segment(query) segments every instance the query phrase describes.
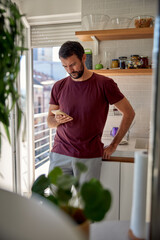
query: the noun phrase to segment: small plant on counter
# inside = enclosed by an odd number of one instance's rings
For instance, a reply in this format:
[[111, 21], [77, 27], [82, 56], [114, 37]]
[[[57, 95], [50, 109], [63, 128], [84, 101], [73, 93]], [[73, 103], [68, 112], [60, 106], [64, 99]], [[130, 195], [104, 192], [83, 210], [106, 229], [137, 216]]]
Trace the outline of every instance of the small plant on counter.
[[[111, 204], [111, 194], [109, 190], [103, 188], [102, 184], [98, 180], [93, 178], [89, 181], [80, 184], [80, 176], [83, 172], [87, 171], [87, 167], [82, 163], [78, 162], [77, 167], [79, 171], [79, 176], [77, 177], [65, 174], [64, 175], [60, 167], [56, 167], [51, 171], [47, 177], [44, 175], [39, 176], [33, 184], [32, 188], [32, 192], [40, 195], [54, 204], [55, 204], [62, 209], [68, 214], [79, 224], [80, 224], [88, 220], [95, 222], [96, 221], [100, 221], [104, 219], [105, 215], [110, 208]], [[45, 193], [48, 188], [50, 189], [49, 194]]]

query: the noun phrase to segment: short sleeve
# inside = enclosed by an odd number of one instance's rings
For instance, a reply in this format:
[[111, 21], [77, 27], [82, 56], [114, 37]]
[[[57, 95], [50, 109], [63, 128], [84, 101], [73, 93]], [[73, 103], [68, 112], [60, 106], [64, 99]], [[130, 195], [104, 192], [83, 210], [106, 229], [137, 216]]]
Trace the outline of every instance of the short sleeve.
[[57, 84], [55, 83], [52, 88], [51, 93], [50, 101], [49, 104], [58, 105], [59, 105], [58, 101], [57, 88]]
[[106, 99], [107, 97], [107, 100], [111, 105], [114, 104], [119, 101], [123, 99], [124, 97], [123, 93], [120, 90], [117, 84], [117, 83], [114, 82], [113, 79], [108, 78], [105, 82], [105, 88], [104, 86], [105, 90], [104, 88]]

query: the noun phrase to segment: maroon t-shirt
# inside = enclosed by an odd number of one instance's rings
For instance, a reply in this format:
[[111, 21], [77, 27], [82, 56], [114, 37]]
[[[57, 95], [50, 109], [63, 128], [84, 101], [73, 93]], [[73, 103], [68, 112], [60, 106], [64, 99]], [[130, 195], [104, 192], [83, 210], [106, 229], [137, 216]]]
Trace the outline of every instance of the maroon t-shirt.
[[52, 88], [51, 95], [50, 104], [59, 105], [60, 109], [72, 117], [73, 117], [73, 120], [67, 123], [58, 126], [57, 129], [53, 147], [51, 152], [54, 152], [65, 155], [80, 158], [89, 158], [102, 157], [103, 151], [103, 143], [101, 142], [101, 138], [106, 120], [108, 114], [109, 104], [113, 104], [121, 100], [124, 96], [120, 91], [116, 83], [112, 79], [94, 73], [88, 80], [84, 81], [74, 81], [70, 76], [56, 82]]

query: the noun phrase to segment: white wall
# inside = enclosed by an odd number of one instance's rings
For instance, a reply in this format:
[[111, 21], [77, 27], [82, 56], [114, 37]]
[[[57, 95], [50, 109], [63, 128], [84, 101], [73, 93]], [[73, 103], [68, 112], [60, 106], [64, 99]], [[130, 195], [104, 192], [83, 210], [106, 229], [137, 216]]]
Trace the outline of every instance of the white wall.
[[41, 0], [21, 0], [21, 7], [23, 11], [23, 13], [25, 13], [27, 17], [36, 16], [48, 15], [59, 14], [72, 13], [81, 12], [81, 0]]
[[155, 15], [157, 8], [156, 9], [157, 4], [157, 0], [110, 0], [98, 0], [100, 1], [94, 0], [82, 0], [82, 16], [86, 15], [87, 14], [97, 13], [100, 14], [105, 14], [111, 17], [116, 17], [120, 16], [129, 17], [134, 17], [134, 16], [146, 14], [147, 15]]
[[0, 126], [2, 134], [2, 143], [1, 147], [0, 162], [0, 188], [2, 188], [6, 189], [10, 191], [13, 191], [14, 187], [14, 171], [13, 166], [12, 153], [12, 149], [10, 144], [9, 143], [7, 138], [3, 127], [1, 123]]

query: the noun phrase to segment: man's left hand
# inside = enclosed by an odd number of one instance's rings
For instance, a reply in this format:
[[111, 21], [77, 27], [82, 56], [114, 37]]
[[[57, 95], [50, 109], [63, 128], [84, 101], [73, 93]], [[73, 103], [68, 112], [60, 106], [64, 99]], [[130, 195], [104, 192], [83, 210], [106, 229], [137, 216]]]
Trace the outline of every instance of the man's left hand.
[[102, 158], [105, 159], [110, 159], [110, 157], [113, 153], [114, 152], [115, 152], [117, 146], [110, 144], [110, 145], [104, 148], [104, 150]]

